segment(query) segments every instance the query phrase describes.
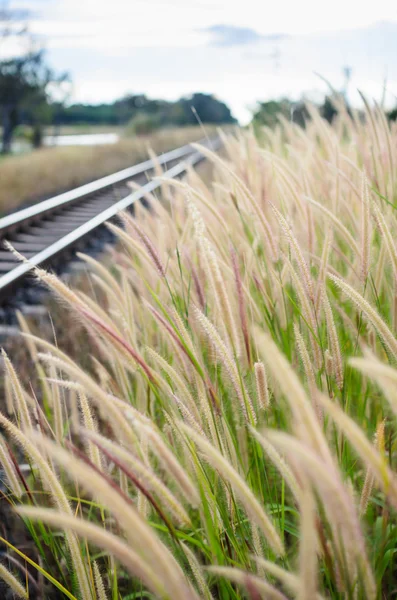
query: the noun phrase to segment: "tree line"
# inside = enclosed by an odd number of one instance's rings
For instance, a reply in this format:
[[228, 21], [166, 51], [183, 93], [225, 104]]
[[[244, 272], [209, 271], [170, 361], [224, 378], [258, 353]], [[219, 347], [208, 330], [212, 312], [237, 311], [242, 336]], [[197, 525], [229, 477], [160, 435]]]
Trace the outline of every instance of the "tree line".
[[54, 106], [54, 123], [61, 125], [96, 124], [107, 125], [127, 125], [133, 133], [149, 133], [156, 129], [168, 126], [184, 126], [196, 124], [200, 121], [204, 123], [226, 124], [236, 122], [228, 106], [211, 94], [195, 93], [189, 96], [183, 97], [175, 101], [169, 101], [158, 99], [150, 99], [145, 94], [133, 95], [128, 95], [111, 103], [94, 105], [84, 104], [73, 104], [69, 106], [62, 104]]
[[[279, 122], [280, 116], [303, 127], [311, 119], [304, 100], [293, 101], [288, 98], [258, 102], [253, 114], [252, 122], [255, 127], [266, 126], [272, 128]], [[345, 97], [341, 94], [336, 93], [325, 97], [324, 101], [317, 106], [322, 117], [331, 123], [338, 114], [337, 102], [344, 101], [348, 112], [351, 113], [351, 109]], [[397, 121], [397, 108], [385, 112], [390, 121]], [[364, 114], [358, 110], [359, 115], [364, 119]]]

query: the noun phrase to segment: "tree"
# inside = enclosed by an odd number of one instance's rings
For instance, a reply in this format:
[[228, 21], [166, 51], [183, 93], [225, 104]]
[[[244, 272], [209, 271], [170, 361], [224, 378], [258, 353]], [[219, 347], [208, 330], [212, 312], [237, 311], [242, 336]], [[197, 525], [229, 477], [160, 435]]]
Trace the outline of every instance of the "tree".
[[254, 125], [273, 127], [279, 122], [279, 116], [280, 114], [287, 118], [290, 118], [290, 104], [288, 100], [284, 99], [279, 101], [273, 100], [258, 103], [257, 107], [253, 115], [253, 121]]
[[393, 121], [397, 121], [397, 107], [387, 113], [389, 120]]
[[303, 101], [295, 102], [283, 97], [281, 100], [272, 100], [258, 103], [258, 105], [253, 115], [253, 122], [254, 126], [260, 126], [275, 127], [279, 121], [279, 117], [282, 116], [290, 121], [298, 124], [304, 126], [309, 117], [307, 110]]
[[17, 27], [22, 15], [3, 9], [0, 13], [0, 21], [1, 25], [0, 36], [4, 39], [17, 36], [24, 42], [25, 52], [21, 47], [21, 53], [17, 56], [12, 56], [0, 61], [0, 111], [3, 128], [2, 147], [2, 153], [10, 152], [12, 140], [16, 127], [23, 122], [30, 123], [33, 128], [35, 145], [40, 145], [42, 124], [48, 119], [50, 108], [50, 89], [67, 80], [67, 75], [57, 76], [45, 63], [45, 54], [43, 49], [34, 49], [34, 42], [26, 27]]
[[322, 117], [326, 119], [331, 124], [338, 113], [338, 112], [333, 102], [332, 101], [332, 97], [328, 96], [326, 96], [322, 105], [320, 108], [320, 113]]
[[197, 123], [198, 118], [202, 123], [213, 123], [222, 124], [235, 123], [236, 121], [233, 117], [229, 108], [226, 104], [218, 100], [215, 96], [202, 93], [195, 93], [190, 97], [181, 99], [180, 103], [184, 113], [185, 121], [192, 124]]

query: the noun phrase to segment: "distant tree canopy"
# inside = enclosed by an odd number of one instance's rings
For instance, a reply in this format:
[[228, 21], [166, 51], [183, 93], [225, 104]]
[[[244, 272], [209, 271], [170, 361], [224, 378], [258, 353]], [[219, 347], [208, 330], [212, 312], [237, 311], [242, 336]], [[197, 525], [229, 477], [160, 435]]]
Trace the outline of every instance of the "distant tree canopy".
[[[285, 118], [304, 127], [310, 116], [304, 99], [294, 102], [287, 98], [259, 103], [253, 114], [253, 126], [264, 125], [269, 127], [273, 127], [280, 121], [280, 116]], [[344, 81], [341, 89], [337, 90], [323, 77], [319, 75], [323, 82], [327, 84], [329, 91], [322, 104], [317, 106], [322, 117], [331, 123], [338, 113], [337, 107], [342, 102], [349, 113], [351, 111], [348, 100], [348, 90], [352, 75], [352, 68], [346, 64], [342, 70]]]
[[204, 123], [216, 123], [223, 124], [236, 122], [226, 104], [220, 101], [212, 95], [196, 93], [189, 97], [184, 97], [174, 102], [156, 99], [150, 99], [145, 95], [129, 95], [112, 103], [95, 105], [77, 104], [66, 106], [58, 105], [54, 107], [54, 122], [59, 125], [84, 124], [119, 125], [124, 125], [128, 124], [130, 128], [138, 133], [142, 133], [162, 127], [169, 126], [179, 126], [195, 124], [199, 119]]
[[[304, 101], [302, 100], [295, 102], [287, 98], [283, 98], [279, 100], [272, 100], [265, 102], [260, 102], [253, 113], [253, 121], [254, 126], [263, 126], [274, 127], [280, 120], [280, 116], [303, 127], [310, 117]], [[331, 96], [326, 96], [323, 102], [319, 107], [320, 113], [327, 121], [331, 123], [337, 114], [337, 109], [336, 109]]]
[[289, 121], [292, 121], [304, 127], [305, 122], [309, 117], [306, 107], [302, 101], [297, 102], [293, 102], [287, 98], [283, 98], [279, 100], [272, 100], [258, 103], [258, 105], [253, 114], [253, 121], [254, 125], [273, 127], [279, 122], [280, 116], [283, 117]]
[[397, 121], [397, 107], [395, 108], [389, 112], [388, 113], [388, 118], [393, 121]]

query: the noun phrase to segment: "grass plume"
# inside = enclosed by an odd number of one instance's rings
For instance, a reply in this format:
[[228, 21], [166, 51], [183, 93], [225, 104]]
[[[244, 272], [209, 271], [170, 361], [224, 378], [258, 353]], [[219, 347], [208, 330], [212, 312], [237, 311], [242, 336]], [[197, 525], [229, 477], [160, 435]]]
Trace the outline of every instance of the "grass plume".
[[[70, 356], [61, 348], [32, 334], [26, 321], [20, 320], [40, 385], [28, 381], [12, 356], [3, 354], [6, 398], [11, 417], [0, 416], [5, 440], [0, 442], [0, 460], [5, 473], [8, 502], [16, 507], [31, 535], [42, 575], [73, 599], [139, 598], [239, 600], [243, 598], [370, 600], [391, 597], [397, 581], [395, 564], [397, 489], [396, 417], [397, 413], [397, 324], [396, 179], [394, 171], [397, 128], [389, 125], [380, 108], [367, 105], [365, 118], [349, 113], [341, 103], [332, 126], [311, 106], [305, 128], [282, 119], [274, 129], [240, 130], [225, 136], [222, 155], [203, 150], [212, 163], [212, 184], [189, 169], [186, 181], [173, 184], [163, 182], [163, 196], [149, 198], [153, 211], [137, 205], [134, 216], [124, 216], [123, 227], [110, 226], [120, 243], [103, 264], [86, 258], [93, 270], [89, 293], [82, 293], [42, 270], [35, 272], [60, 298], [62, 319], [66, 308], [89, 332], [89, 356]], [[22, 474], [14, 464], [15, 445], [31, 468]]]

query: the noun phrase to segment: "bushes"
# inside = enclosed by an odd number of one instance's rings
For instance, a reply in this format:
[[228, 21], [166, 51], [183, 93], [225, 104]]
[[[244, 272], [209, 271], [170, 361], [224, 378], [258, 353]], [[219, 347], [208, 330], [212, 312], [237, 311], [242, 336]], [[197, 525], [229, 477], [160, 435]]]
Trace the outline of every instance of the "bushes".
[[145, 135], [149, 134], [153, 132], [161, 127], [161, 123], [159, 115], [154, 115], [143, 113], [138, 113], [138, 115], [131, 120], [127, 126], [126, 131], [126, 135]]

